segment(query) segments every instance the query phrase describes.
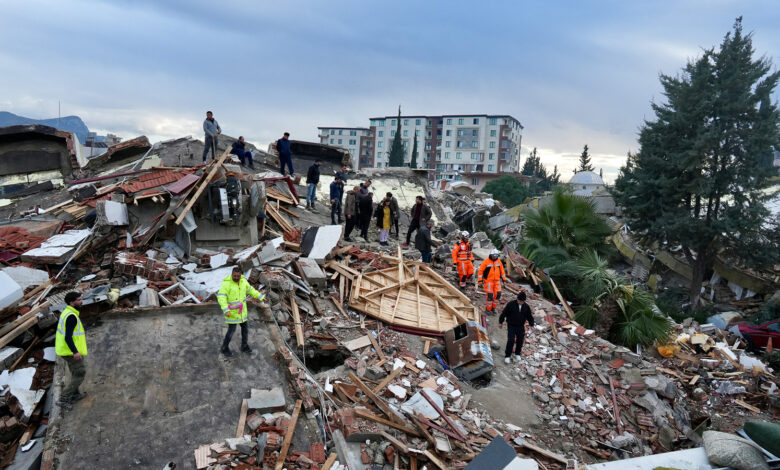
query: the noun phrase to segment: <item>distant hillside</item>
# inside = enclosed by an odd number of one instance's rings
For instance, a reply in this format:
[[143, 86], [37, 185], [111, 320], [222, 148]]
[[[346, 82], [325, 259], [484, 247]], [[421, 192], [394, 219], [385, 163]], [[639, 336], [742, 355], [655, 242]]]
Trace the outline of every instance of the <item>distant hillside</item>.
[[0, 111], [0, 127], [28, 124], [39, 124], [57, 128], [61, 130], [72, 132], [76, 135], [81, 143], [84, 143], [89, 129], [79, 116], [67, 116], [59, 119], [55, 118], [49, 119], [32, 119], [16, 115], [10, 112]]

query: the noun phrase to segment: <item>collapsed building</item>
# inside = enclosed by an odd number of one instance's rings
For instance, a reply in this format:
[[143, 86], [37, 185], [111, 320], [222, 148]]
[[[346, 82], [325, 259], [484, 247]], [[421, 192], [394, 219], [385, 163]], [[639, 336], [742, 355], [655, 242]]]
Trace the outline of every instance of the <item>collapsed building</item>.
[[[376, 201], [391, 191], [401, 206], [401, 234], [386, 246], [359, 237], [346, 244], [340, 225], [330, 225], [327, 190], [332, 177], [322, 174], [319, 213], [301, 208], [299, 179], [277, 174], [276, 154], [253, 149], [258, 170], [249, 171], [228, 154], [232, 138], [220, 137], [219, 158], [200, 165], [202, 143], [189, 137], [149, 145], [143, 138], [126, 141], [97, 158], [74, 163], [68, 137], [54, 134], [53, 147], [0, 141], [0, 153], [41, 148], [53, 155], [44, 171], [58, 171], [60, 182], [50, 188], [33, 188], [0, 207], [1, 311], [0, 442], [4, 464], [16, 468], [324, 468], [508, 468], [597, 468], [604, 463], [645, 456], [702, 460], [702, 428], [733, 434], [748, 421], [777, 419], [777, 379], [769, 367], [747, 354], [738, 337], [692, 324], [678, 326], [678, 351], [669, 358], [650, 350], [639, 353], [613, 345], [575, 322], [565, 298], [546, 299], [532, 290], [535, 275], [529, 262], [507, 247], [503, 256], [511, 281], [504, 286], [509, 295], [526, 290], [538, 324], [527, 338], [522, 361], [498, 365], [493, 356], [504, 338], [495, 318], [483, 315], [484, 295], [471, 284], [459, 290], [448, 251], [466, 221], [470, 221], [475, 258], [484, 260], [494, 244], [480, 229], [505, 210], [489, 197], [431, 189], [425, 176], [408, 169], [383, 169], [348, 175], [348, 187], [370, 178]], [[82, 316], [90, 349], [84, 399], [69, 411], [57, 404], [66, 370], [53, 352], [54, 329], [68, 291], [83, 293]], [[267, 302], [250, 307], [249, 336], [254, 352], [228, 359], [218, 355], [225, 324], [215, 300], [219, 285], [235, 266], [267, 295]], [[419, 262], [419, 250], [401, 246], [416, 196], [425, 195], [434, 212], [436, 241], [442, 244], [432, 265]], [[316, 149], [303, 149], [295, 167], [324, 156]], [[341, 164], [337, 154], [328, 160], [334, 168]]]

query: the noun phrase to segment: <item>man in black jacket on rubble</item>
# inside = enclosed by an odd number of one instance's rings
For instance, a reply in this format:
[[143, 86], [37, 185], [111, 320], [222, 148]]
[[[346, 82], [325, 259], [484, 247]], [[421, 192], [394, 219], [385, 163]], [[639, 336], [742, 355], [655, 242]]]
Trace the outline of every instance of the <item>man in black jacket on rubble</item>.
[[515, 355], [515, 360], [519, 362], [521, 351], [524, 342], [525, 330], [524, 328], [526, 321], [532, 329], [534, 325], [534, 319], [530, 308], [526, 302], [526, 293], [522, 291], [517, 294], [517, 300], [508, 302], [504, 308], [499, 318], [499, 328], [502, 328], [505, 318], [507, 322], [507, 342], [505, 350], [505, 358], [504, 362], [508, 364], [511, 362], [511, 356], [514, 349]]

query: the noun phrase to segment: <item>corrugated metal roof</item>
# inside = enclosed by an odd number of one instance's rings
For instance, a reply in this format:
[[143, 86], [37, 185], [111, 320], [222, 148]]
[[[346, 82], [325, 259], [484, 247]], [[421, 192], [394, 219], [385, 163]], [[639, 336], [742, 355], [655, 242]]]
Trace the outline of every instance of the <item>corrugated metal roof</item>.
[[123, 185], [119, 188], [130, 194], [135, 193], [149, 189], [154, 188], [179, 181], [184, 176], [190, 174], [192, 170], [161, 170], [142, 174], [133, 181]]

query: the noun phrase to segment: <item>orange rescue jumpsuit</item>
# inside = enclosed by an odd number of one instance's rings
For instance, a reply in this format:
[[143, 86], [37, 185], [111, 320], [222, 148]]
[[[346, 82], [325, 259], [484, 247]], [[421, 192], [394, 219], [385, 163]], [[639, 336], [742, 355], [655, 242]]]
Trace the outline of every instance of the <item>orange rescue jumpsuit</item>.
[[452, 250], [452, 259], [454, 264], [456, 265], [459, 277], [459, 287], [464, 288], [468, 279], [474, 274], [472, 246], [468, 241], [459, 240], [454, 246]]
[[486, 310], [487, 314], [492, 314], [492, 312], [498, 308], [498, 301], [501, 297], [501, 281], [506, 282], [507, 280], [505, 271], [502, 262], [498, 259], [494, 260], [487, 258], [481, 264], [478, 271], [478, 283], [484, 283], [484, 290], [487, 295]]

